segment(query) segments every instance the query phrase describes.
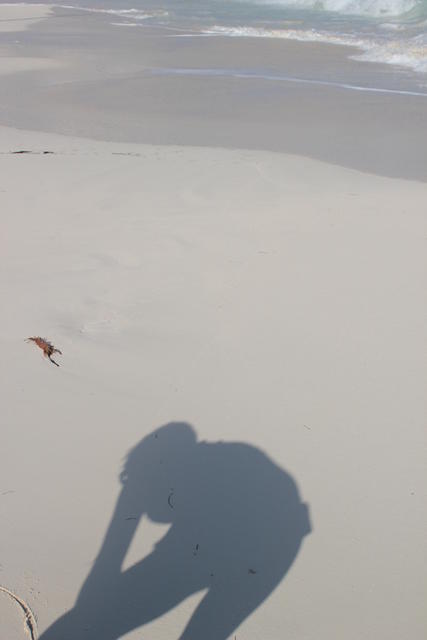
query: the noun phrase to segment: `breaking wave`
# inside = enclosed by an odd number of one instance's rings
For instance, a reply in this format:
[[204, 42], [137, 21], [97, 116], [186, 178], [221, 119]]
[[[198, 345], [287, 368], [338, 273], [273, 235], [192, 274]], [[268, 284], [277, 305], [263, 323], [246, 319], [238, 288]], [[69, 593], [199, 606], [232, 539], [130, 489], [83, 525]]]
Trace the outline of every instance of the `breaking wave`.
[[407, 67], [420, 72], [427, 72], [427, 34], [420, 34], [411, 38], [398, 38], [378, 40], [374, 38], [364, 37], [348, 34], [344, 35], [313, 29], [271, 29], [248, 27], [231, 27], [215, 26], [203, 32], [208, 35], [240, 37], [279, 38], [309, 42], [319, 42], [331, 44], [355, 47], [360, 49], [362, 53], [351, 56], [355, 59], [374, 62], [379, 62]]
[[[93, 13], [109, 14], [109, 15], [134, 21], [140, 21], [152, 18], [166, 17], [169, 13], [164, 10], [155, 10], [145, 11], [135, 8], [121, 9], [101, 8], [87, 7], [72, 5], [59, 4], [50, 6], [56, 6], [60, 8], [69, 9]], [[121, 26], [124, 23], [120, 23]]]
[[405, 14], [425, 5], [425, 0], [246, 0], [246, 2], [261, 5], [279, 5], [303, 9], [308, 9], [321, 10], [341, 13], [347, 15], [360, 15], [377, 17], [384, 16], [397, 16]]

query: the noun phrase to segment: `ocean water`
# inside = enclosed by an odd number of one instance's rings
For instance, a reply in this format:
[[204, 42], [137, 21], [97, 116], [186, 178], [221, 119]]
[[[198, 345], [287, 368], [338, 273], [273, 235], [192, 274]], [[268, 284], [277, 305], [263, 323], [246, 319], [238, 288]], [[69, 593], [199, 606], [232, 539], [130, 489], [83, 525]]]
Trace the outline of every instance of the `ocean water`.
[[105, 12], [111, 15], [112, 23], [120, 27], [135, 27], [156, 23], [185, 36], [282, 38], [303, 41], [314, 41], [355, 46], [359, 50], [353, 57], [361, 60], [388, 63], [423, 74], [427, 74], [427, 0], [293, 0], [189, 0], [78, 0], [72, 4], [88, 10]]

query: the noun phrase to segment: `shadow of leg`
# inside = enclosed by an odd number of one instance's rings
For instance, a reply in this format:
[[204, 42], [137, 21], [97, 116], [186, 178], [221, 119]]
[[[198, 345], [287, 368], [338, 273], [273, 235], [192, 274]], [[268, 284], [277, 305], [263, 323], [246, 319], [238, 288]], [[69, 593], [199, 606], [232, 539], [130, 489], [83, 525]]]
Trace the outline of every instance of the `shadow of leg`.
[[284, 577], [298, 552], [300, 545], [296, 545], [286, 564], [278, 567], [260, 567], [259, 572], [249, 569], [238, 574], [225, 575], [222, 583], [213, 584], [195, 611], [179, 639], [180, 640], [227, 640], [242, 622], [257, 609], [260, 605], [271, 593]]
[[199, 576], [190, 572], [178, 553], [166, 552], [163, 548], [162, 552], [156, 551], [129, 569], [114, 576], [103, 573], [92, 572], [88, 581], [84, 585], [74, 608], [63, 616], [41, 635], [40, 640], [116, 640], [132, 630], [162, 616], [192, 594], [204, 588], [199, 582]]

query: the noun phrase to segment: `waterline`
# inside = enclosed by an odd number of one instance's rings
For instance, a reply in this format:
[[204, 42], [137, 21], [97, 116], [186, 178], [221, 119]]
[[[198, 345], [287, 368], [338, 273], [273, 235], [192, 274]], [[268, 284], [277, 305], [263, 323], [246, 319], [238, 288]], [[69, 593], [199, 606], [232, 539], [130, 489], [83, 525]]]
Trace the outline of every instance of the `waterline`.
[[323, 86], [355, 91], [397, 95], [401, 95], [427, 98], [427, 92], [383, 88], [379, 87], [372, 87], [324, 80], [310, 79], [284, 75], [275, 75], [246, 71], [233, 70], [217, 68], [169, 68], [156, 68], [149, 71], [152, 75], [170, 75], [197, 76], [230, 77], [240, 79], [252, 79], [293, 83]]

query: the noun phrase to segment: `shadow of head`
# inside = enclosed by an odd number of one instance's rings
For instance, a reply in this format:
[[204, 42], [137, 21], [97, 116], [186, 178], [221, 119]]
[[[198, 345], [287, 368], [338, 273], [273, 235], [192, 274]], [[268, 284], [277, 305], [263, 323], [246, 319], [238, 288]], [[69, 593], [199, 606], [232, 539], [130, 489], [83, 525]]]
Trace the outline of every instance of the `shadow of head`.
[[[114, 640], [165, 613], [194, 593], [205, 591], [205, 595], [180, 636], [181, 640], [225, 640], [249, 614], [259, 606], [282, 580], [298, 553], [302, 540], [311, 531], [307, 507], [300, 499], [296, 483], [291, 476], [257, 448], [240, 442], [200, 442], [190, 424], [174, 422], [161, 427], [142, 439], [128, 454], [120, 478], [122, 490], [108, 530], [92, 570], [83, 586], [74, 609], [56, 623], [42, 636], [42, 640], [76, 638]], [[134, 532], [142, 515], [156, 522], [171, 524], [166, 534], [156, 545], [151, 554], [123, 572], [121, 567]]]
[[[199, 442], [194, 429], [187, 423], [174, 422], [162, 426], [140, 441], [128, 454], [120, 479], [130, 507], [134, 507], [137, 512], [141, 507], [149, 518], [158, 522], [171, 522], [184, 533], [196, 532], [209, 539], [210, 550], [226, 543], [252, 544], [258, 555], [269, 553], [262, 543], [269, 541], [270, 553], [272, 542], [277, 542], [277, 552], [284, 547], [283, 543], [303, 536], [311, 531], [306, 506], [301, 503], [296, 484], [289, 474], [279, 467], [257, 448], [243, 443]], [[221, 547], [221, 557], [226, 553], [226, 549]], [[234, 559], [238, 553], [236, 548], [233, 552]]]

